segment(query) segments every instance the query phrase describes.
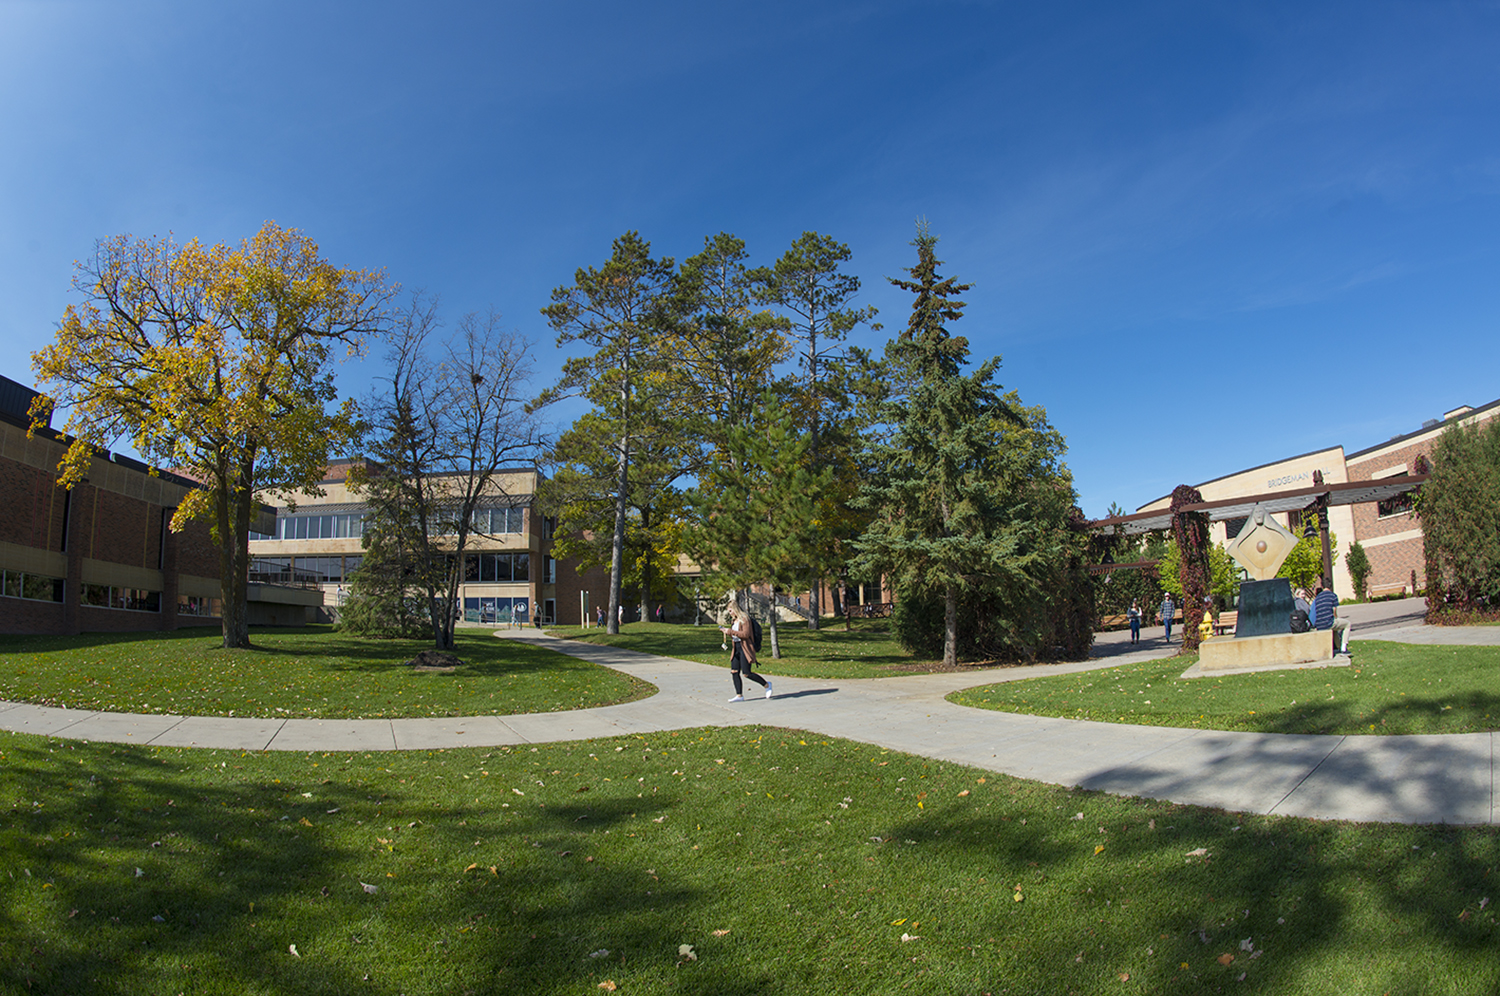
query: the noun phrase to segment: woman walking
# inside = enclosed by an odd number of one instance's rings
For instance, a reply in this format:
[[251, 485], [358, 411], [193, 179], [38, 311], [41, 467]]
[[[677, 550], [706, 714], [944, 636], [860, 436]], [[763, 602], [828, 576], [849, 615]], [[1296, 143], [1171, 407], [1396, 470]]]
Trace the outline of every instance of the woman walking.
[[1133, 601], [1128, 612], [1128, 618], [1131, 634], [1131, 644], [1138, 643], [1139, 639], [1141, 623], [1141, 612], [1137, 602]]
[[732, 649], [730, 665], [735, 694], [729, 701], [734, 702], [744, 701], [742, 674], [765, 687], [765, 698], [769, 699], [774, 696], [771, 683], [753, 671], [753, 667], [756, 662], [756, 653], [753, 644], [753, 632], [749, 619], [738, 606], [734, 605], [729, 609], [733, 620], [731, 627], [721, 627], [721, 633], [732, 642]]

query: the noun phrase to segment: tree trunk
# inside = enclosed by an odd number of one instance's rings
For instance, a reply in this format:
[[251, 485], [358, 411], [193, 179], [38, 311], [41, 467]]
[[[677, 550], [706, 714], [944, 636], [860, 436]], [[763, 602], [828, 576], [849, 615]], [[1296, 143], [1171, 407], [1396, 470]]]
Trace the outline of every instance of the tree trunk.
[[627, 505], [629, 436], [627, 430], [620, 438], [617, 471], [617, 482], [616, 511], [611, 556], [611, 569], [607, 633], [619, 634], [619, 617], [622, 604], [621, 595], [624, 543], [627, 518]]
[[945, 667], [955, 667], [957, 663], [956, 654], [957, 614], [957, 588], [949, 583], [944, 590], [945, 626], [943, 661]]
[[[221, 488], [217, 503], [221, 572], [222, 646], [227, 649], [242, 649], [251, 647], [248, 629], [248, 532], [250, 509], [254, 501], [253, 494], [247, 486], [234, 489]], [[243, 473], [238, 477], [242, 481], [250, 479], [253, 475]]]
[[810, 581], [808, 630], [813, 631], [819, 630], [821, 578], [814, 574]]
[[768, 620], [770, 631], [772, 655], [773, 659], [780, 659], [778, 618], [778, 614], [775, 598], [775, 589], [773, 585], [771, 592], [769, 620]]

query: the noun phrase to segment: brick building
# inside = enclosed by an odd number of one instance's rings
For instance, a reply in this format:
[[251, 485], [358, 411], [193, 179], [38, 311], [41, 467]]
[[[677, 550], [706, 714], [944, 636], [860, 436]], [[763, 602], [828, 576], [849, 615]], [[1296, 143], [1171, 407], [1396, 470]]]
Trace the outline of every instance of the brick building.
[[[1463, 405], [1425, 423], [1421, 428], [1347, 455], [1341, 445], [1305, 454], [1220, 477], [1196, 486], [1207, 502], [1307, 488], [1318, 471], [1326, 484], [1355, 484], [1415, 473], [1417, 456], [1430, 457], [1436, 438], [1451, 426], [1484, 421], [1500, 413], [1500, 399], [1478, 408]], [[1349, 547], [1357, 540], [1367, 553], [1372, 569], [1368, 584], [1370, 594], [1375, 596], [1411, 590], [1414, 577], [1417, 591], [1426, 588], [1422, 534], [1407, 493], [1384, 500], [1329, 508], [1329, 528], [1338, 537], [1338, 559], [1334, 566], [1334, 589], [1342, 598], [1355, 595], [1346, 564]], [[1212, 523], [1210, 538], [1218, 543], [1234, 539], [1244, 520]], [[1170, 495], [1142, 506], [1138, 512], [1158, 511], [1170, 507]], [[1297, 511], [1278, 515], [1295, 533], [1302, 527]]]
[[[503, 469], [496, 475], [490, 495], [477, 511], [465, 552], [464, 574], [459, 593], [465, 624], [492, 625], [531, 621], [538, 609], [544, 621], [568, 624], [579, 623], [579, 590], [605, 588], [560, 566], [552, 556], [553, 522], [533, 506], [540, 473], [534, 467]], [[323, 496], [301, 496], [294, 507], [278, 507], [274, 523], [263, 533], [252, 535], [250, 581], [315, 588], [322, 592], [325, 604], [335, 614], [347, 592], [350, 576], [363, 557], [363, 534], [368, 505], [349, 485], [349, 470], [362, 460], [341, 460], [331, 463], [320, 485]]]
[[58, 484], [56, 468], [69, 442], [50, 427], [27, 437], [29, 405], [37, 393], [8, 378], [0, 377], [0, 633], [74, 634], [84, 632], [168, 630], [186, 626], [219, 625], [219, 555], [206, 523], [199, 521], [177, 535], [168, 528], [173, 513], [195, 482], [168, 472], [152, 472], [146, 465], [121, 455], [100, 451], [93, 460], [87, 479], [69, 490]]

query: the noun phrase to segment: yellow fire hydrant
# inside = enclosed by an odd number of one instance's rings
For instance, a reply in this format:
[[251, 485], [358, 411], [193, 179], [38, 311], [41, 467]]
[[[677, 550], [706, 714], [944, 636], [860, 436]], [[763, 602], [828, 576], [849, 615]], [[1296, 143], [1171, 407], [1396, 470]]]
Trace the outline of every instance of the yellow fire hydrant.
[[1205, 609], [1202, 621], [1199, 626], [1201, 641], [1207, 641], [1213, 637], [1214, 624], [1211, 609]]

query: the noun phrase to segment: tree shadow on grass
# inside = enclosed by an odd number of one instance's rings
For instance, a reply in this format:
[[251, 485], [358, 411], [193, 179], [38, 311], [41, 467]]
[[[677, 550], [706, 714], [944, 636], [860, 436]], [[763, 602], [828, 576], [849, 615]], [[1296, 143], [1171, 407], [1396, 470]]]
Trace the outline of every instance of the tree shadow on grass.
[[[1037, 957], [1003, 981], [1026, 991], [1099, 991], [1117, 985], [1120, 970], [1148, 991], [1201, 992], [1245, 978], [1260, 991], [1301, 991], [1307, 980], [1350, 957], [1381, 961], [1372, 971], [1385, 981], [1407, 975], [1407, 991], [1423, 991], [1424, 960], [1471, 974], [1474, 991], [1492, 991], [1500, 976], [1491, 957], [1494, 923], [1481, 924], [1479, 900], [1493, 890], [1490, 872], [1500, 854], [1494, 828], [1470, 829], [1353, 824], [1254, 816], [1111, 796], [1099, 792], [1058, 789], [1050, 794], [1063, 805], [1011, 809], [1010, 818], [976, 816], [963, 805], [938, 805], [922, 818], [889, 827], [885, 847], [906, 851], [919, 861], [926, 851], [952, 867], [989, 870], [998, 888], [1020, 898], [994, 906], [991, 921], [972, 925], [977, 933], [1002, 939], [1026, 930]], [[1072, 912], [1058, 917], [1069, 930], [1052, 930], [1033, 921], [1062, 904]]]
[[[295, 758], [214, 751], [167, 751], [6, 737], [0, 783], [0, 851], [13, 875], [0, 886], [0, 990], [116, 994], [187, 991], [276, 993], [592, 992], [625, 955], [638, 973], [643, 960], [680, 991], [750, 994], [774, 981], [753, 971], [742, 977], [676, 977], [676, 945], [687, 910], [704, 899], [699, 889], [626, 862], [588, 861], [589, 834], [649, 820], [665, 802], [610, 795], [521, 811], [501, 809], [502, 788], [451, 787], [422, 794], [404, 783], [420, 769], [414, 760], [391, 772], [387, 756], [366, 754], [355, 778], [333, 780], [341, 759]], [[612, 961], [588, 956], [605, 946], [616, 953]]]

